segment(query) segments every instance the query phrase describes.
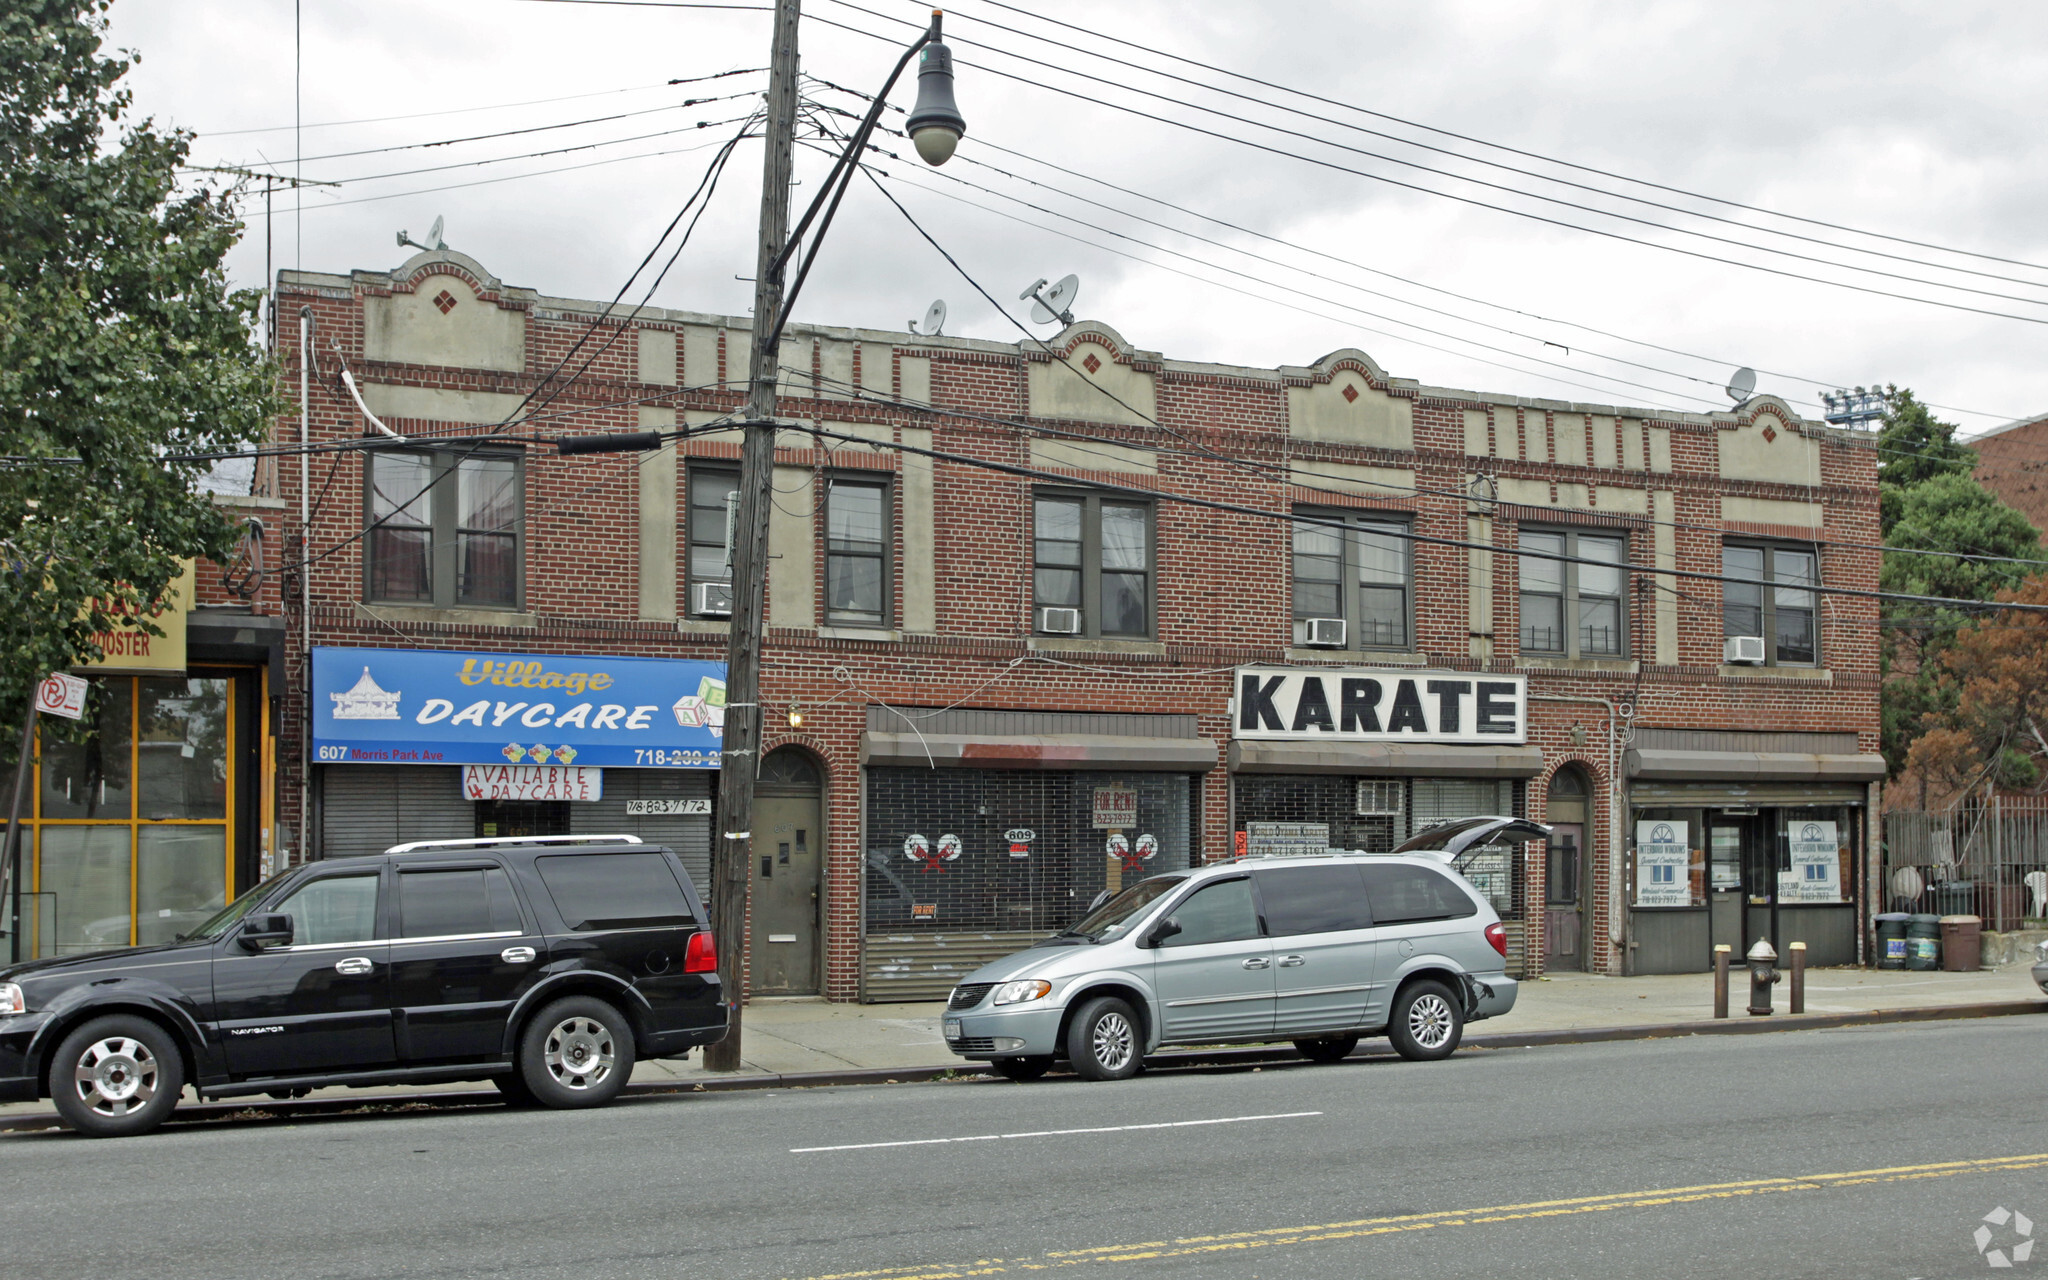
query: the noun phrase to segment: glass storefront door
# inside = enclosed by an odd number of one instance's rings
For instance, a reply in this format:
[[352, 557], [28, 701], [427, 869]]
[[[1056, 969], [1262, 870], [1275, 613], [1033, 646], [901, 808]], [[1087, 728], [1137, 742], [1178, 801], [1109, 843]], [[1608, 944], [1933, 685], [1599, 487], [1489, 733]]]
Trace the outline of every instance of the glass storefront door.
[[29, 846], [33, 851], [31, 884], [38, 909], [24, 913], [25, 954], [44, 956], [171, 940], [225, 905], [233, 883], [233, 844], [229, 827], [234, 808], [235, 711], [233, 680], [224, 675], [199, 674], [177, 677], [95, 677], [94, 714], [81, 741], [44, 740], [39, 754]]

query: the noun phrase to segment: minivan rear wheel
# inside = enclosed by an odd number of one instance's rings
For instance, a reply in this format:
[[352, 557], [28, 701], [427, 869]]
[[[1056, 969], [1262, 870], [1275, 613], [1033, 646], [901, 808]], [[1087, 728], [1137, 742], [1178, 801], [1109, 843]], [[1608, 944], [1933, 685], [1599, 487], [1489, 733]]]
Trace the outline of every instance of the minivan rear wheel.
[[1390, 1041], [1401, 1057], [1414, 1061], [1435, 1061], [1451, 1056], [1461, 1042], [1464, 1025], [1463, 1011], [1452, 991], [1441, 982], [1422, 979], [1403, 989], [1396, 998], [1388, 1031]]
[[1089, 1000], [1077, 1011], [1068, 1027], [1066, 1039], [1067, 1057], [1074, 1070], [1085, 1079], [1103, 1081], [1126, 1079], [1136, 1074], [1142, 1066], [1143, 1038], [1138, 1019], [1131, 1006], [1120, 998], [1104, 996]]
[[593, 1108], [610, 1102], [623, 1090], [635, 1063], [633, 1032], [624, 1015], [615, 1006], [594, 997], [572, 996], [545, 1005], [529, 1022], [521, 1035], [518, 1066], [521, 1077], [536, 1101], [552, 1109]]
[[1345, 1059], [1356, 1047], [1359, 1038], [1355, 1033], [1311, 1039], [1300, 1039], [1293, 1042], [1295, 1049], [1310, 1061], [1318, 1063], [1333, 1063]]
[[78, 1133], [94, 1138], [138, 1135], [155, 1129], [171, 1114], [183, 1087], [183, 1063], [172, 1035], [154, 1021], [131, 1015], [115, 1015], [93, 1019], [74, 1030], [59, 1046], [51, 1062], [49, 1083], [52, 1100], [61, 1118]]

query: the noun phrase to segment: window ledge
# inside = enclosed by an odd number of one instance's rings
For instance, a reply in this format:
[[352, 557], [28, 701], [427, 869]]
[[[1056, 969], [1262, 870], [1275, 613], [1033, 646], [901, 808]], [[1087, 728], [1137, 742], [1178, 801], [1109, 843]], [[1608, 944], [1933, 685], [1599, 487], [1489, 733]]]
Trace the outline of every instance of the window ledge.
[[902, 634], [898, 629], [839, 625], [824, 625], [817, 629], [818, 636], [823, 639], [850, 640], [877, 642], [895, 642], [901, 640]]
[[1052, 652], [1133, 654], [1164, 656], [1167, 652], [1166, 644], [1155, 641], [1123, 640], [1107, 638], [1033, 636], [1027, 639], [1027, 648], [1033, 651]]
[[1517, 669], [1532, 670], [1557, 670], [1612, 673], [1633, 675], [1639, 671], [1639, 661], [1632, 659], [1597, 658], [1581, 658], [1575, 659], [1559, 657], [1524, 656], [1517, 659]]
[[397, 604], [369, 604], [357, 602], [353, 611], [358, 619], [396, 623], [431, 624], [527, 629], [536, 627], [536, 613], [523, 611], [465, 608], [450, 608]]
[[730, 632], [730, 622], [721, 620], [693, 618], [679, 618], [675, 624], [678, 633], [688, 635], [724, 635]]
[[1774, 666], [1742, 664], [1724, 664], [1719, 667], [1719, 674], [1725, 678], [1775, 678], [1796, 681], [1832, 684], [1832, 670], [1827, 668], [1794, 666]]
[[1342, 662], [1348, 665], [1428, 666], [1430, 661], [1427, 655], [1415, 652], [1313, 647], [1291, 647], [1285, 651], [1287, 660], [1295, 663], [1318, 662]]

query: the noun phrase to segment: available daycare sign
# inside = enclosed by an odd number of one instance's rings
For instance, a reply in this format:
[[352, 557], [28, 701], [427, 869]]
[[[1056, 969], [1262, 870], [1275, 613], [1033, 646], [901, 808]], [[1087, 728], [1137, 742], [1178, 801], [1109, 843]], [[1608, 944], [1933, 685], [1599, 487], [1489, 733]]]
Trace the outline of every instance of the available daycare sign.
[[558, 771], [602, 767], [719, 768], [725, 705], [725, 666], [717, 662], [582, 656], [340, 648], [313, 649], [313, 761], [327, 763], [535, 766], [547, 771], [470, 774], [465, 785], [487, 783], [510, 798], [525, 789], [580, 788], [587, 775]]
[[1457, 743], [1495, 746], [1527, 741], [1527, 692], [1525, 676], [1449, 670], [1243, 667], [1238, 669], [1232, 734], [1244, 740], [1337, 740], [1362, 742]]

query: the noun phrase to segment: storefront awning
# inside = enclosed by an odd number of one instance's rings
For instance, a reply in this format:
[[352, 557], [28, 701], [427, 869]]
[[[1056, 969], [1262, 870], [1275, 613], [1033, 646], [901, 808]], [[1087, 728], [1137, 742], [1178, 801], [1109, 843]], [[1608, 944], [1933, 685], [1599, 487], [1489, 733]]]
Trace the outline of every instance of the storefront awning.
[[1882, 757], [1875, 754], [1816, 754], [1768, 752], [1723, 752], [1645, 749], [1632, 749], [1625, 753], [1625, 771], [1630, 778], [1674, 780], [1744, 780], [1790, 782], [1879, 782], [1887, 770]]
[[1095, 770], [1148, 769], [1199, 772], [1215, 768], [1218, 758], [1217, 743], [1211, 738], [1173, 738], [1082, 734], [994, 736], [871, 731], [862, 734], [862, 765], [1053, 770]]
[[1229, 766], [1232, 772], [1420, 777], [1532, 777], [1542, 772], [1544, 765], [1541, 749], [1534, 746], [1476, 746], [1369, 742], [1237, 740], [1230, 745]]

